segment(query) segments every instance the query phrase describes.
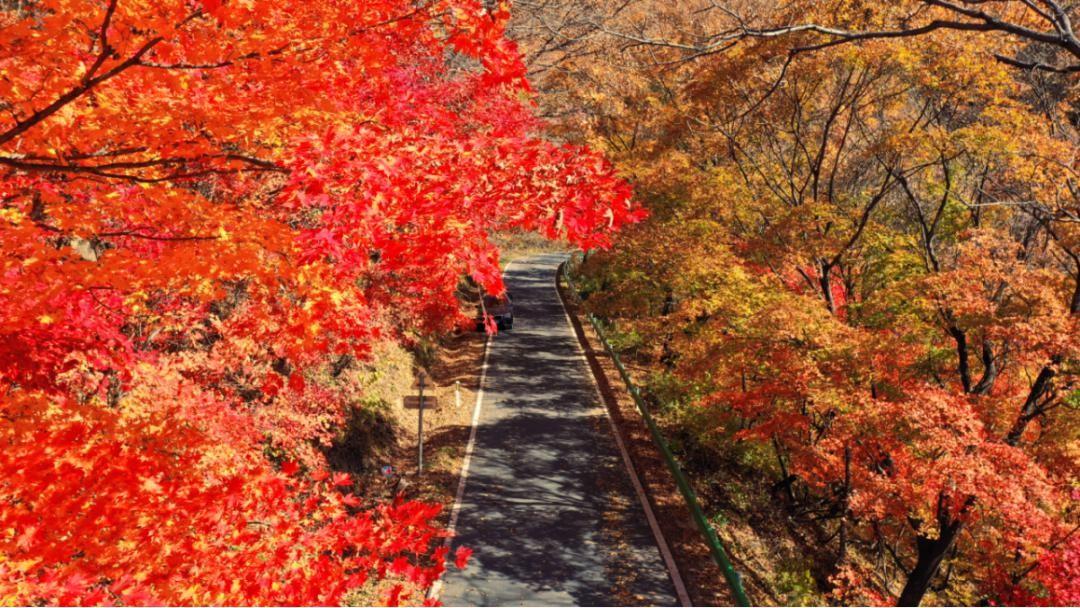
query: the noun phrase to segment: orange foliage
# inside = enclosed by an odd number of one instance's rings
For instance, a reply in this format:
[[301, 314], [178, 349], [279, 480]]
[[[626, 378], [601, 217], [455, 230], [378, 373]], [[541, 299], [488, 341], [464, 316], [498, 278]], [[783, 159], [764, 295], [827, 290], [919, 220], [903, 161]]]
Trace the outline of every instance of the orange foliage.
[[[461, 318], [453, 289], [466, 273], [495, 293], [501, 289], [497, 251], [486, 238], [492, 230], [521, 227], [588, 247], [606, 245], [609, 231], [639, 218], [627, 187], [597, 154], [541, 139], [544, 125], [532, 116], [523, 64], [503, 33], [508, 9], [474, 0], [269, 2], [203, 0], [45, 0], [0, 6], [0, 326], [0, 603], [334, 604], [367, 580], [394, 577], [425, 587], [442, 571], [448, 554], [432, 521], [438, 507], [410, 502], [363, 506], [347, 476], [327, 474], [322, 453], [362, 390], [342, 370], [376, 341], [452, 328]], [[407, 599], [398, 586], [387, 601]]]

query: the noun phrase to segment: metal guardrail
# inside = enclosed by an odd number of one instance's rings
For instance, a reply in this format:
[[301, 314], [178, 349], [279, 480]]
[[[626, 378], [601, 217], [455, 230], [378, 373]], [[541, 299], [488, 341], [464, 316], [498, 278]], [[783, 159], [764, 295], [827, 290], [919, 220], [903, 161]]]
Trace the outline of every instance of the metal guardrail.
[[[751, 606], [742, 584], [741, 575], [735, 570], [729, 558], [728, 553], [713, 527], [707, 519], [693, 488], [656, 424], [647, 405], [618, 355], [613, 349], [599, 320], [592, 313], [585, 312], [586, 317], [595, 330], [601, 342], [617, 368], [648, 428], [654, 442], [660, 451], [691, 513], [692, 518], [703, 536], [713, 558], [721, 570], [738, 606]], [[580, 295], [570, 276], [568, 262], [561, 266], [562, 275], [566, 280], [570, 292], [577, 302], [581, 303]]]

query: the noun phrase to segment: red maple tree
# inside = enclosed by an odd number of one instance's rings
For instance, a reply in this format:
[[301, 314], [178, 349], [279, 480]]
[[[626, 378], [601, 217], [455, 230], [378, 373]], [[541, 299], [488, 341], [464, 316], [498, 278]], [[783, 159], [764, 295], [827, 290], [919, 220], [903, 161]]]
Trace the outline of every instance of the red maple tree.
[[[532, 112], [520, 57], [503, 35], [508, 9], [474, 0], [262, 2], [106, 0], [45, 0], [0, 7], [0, 99], [0, 490], [0, 598], [18, 604], [154, 603], [331, 604], [370, 579], [392, 577], [426, 586], [446, 565], [433, 505], [402, 501], [364, 508], [346, 475], [328, 476], [320, 452], [360, 389], [339, 371], [353, 358], [368, 356], [374, 341], [451, 327], [462, 319], [453, 290], [464, 273], [495, 293], [502, 289], [496, 250], [486, 236], [496, 229], [523, 228], [585, 246], [605, 245], [609, 231], [639, 218], [626, 185], [592, 152], [546, 141]], [[400, 585], [387, 600], [404, 600]]]

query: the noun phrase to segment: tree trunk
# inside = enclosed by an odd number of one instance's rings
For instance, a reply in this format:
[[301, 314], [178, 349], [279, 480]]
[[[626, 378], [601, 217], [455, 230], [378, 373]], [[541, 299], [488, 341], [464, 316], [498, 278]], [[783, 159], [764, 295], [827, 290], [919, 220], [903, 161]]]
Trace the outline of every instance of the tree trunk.
[[822, 262], [820, 266], [820, 274], [819, 283], [822, 290], [823, 296], [826, 302], [829, 312], [834, 315], [836, 314], [836, 308], [831, 286], [831, 276], [830, 276], [832, 265]]
[[[1039, 415], [1043, 410], [1040, 402], [1045, 394], [1052, 390], [1052, 383], [1056, 373], [1055, 369], [1050, 366], [1044, 366], [1040, 372], [1030, 390], [1027, 398], [1013, 426], [1006, 437], [1006, 443], [1012, 446], [1017, 446], [1029, 422]], [[1053, 366], [1060, 363], [1060, 357], [1054, 357], [1052, 361]]]
[[954, 542], [962, 526], [962, 522], [956, 521], [946, 526], [941, 528], [938, 538], [930, 539], [919, 535], [916, 540], [918, 553], [918, 558], [914, 569], [909, 573], [908, 578], [897, 602], [897, 606], [918, 606], [932, 582], [940, 567], [941, 563]]
[[[1014, 446], [1018, 444], [1029, 422], [1045, 411], [1046, 403], [1040, 403], [1049, 392], [1053, 390], [1053, 381], [1057, 373], [1055, 367], [1061, 364], [1063, 357], [1060, 353], [1052, 357], [1049, 365], [1043, 367], [1032, 386], [1028, 396], [1005, 440], [1007, 444]], [[1077, 262], [1078, 271], [1076, 286], [1070, 304], [1070, 316], [1080, 316], [1080, 258]]]
[[997, 378], [999, 371], [992, 345], [989, 340], [983, 337], [982, 346], [983, 375], [979, 382], [973, 387], [972, 392], [979, 395], [985, 395], [989, 393], [993, 386]]
[[958, 369], [963, 387], [965, 393], [970, 393], [972, 389], [969, 355], [966, 333], [955, 326], [951, 326], [947, 329], [956, 342], [958, 359]]

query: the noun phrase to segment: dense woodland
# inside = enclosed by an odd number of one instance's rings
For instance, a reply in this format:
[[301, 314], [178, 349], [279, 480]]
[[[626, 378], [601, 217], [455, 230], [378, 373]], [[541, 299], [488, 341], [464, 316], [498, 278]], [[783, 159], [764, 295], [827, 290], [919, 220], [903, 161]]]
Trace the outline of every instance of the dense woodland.
[[523, 44], [544, 112], [561, 127], [563, 136], [604, 150], [633, 184], [652, 217], [620, 235], [613, 251], [591, 255], [582, 268], [591, 308], [609, 321], [619, 347], [649, 373], [642, 378], [673, 432], [689, 437], [697, 451], [743, 445], [755, 467], [775, 481], [773, 503], [820, 526], [818, 562], [823, 596], [836, 603], [1036, 603], [1074, 605], [1080, 602], [1080, 546], [1077, 479], [1080, 432], [1080, 147], [1080, 45], [1073, 24], [1080, 14], [1074, 2], [1049, 0], [760, 1], [620, 2], [523, 2], [510, 30]]
[[439, 506], [409, 501], [364, 504], [350, 475], [328, 472], [324, 452], [365, 395], [354, 371], [382, 340], [407, 344], [463, 321], [454, 290], [464, 274], [496, 293], [502, 290], [497, 251], [487, 236], [497, 229], [534, 230], [587, 248], [605, 244], [608, 231], [638, 217], [627, 186], [598, 154], [540, 139], [519, 54], [503, 34], [509, 11], [474, 0], [269, 2], [204, 0], [3, 0], [0, 11], [0, 604], [340, 604], [348, 592], [394, 582], [375, 601], [416, 603], [449, 560], [464, 566], [468, 549], [449, 554], [434, 518]]

